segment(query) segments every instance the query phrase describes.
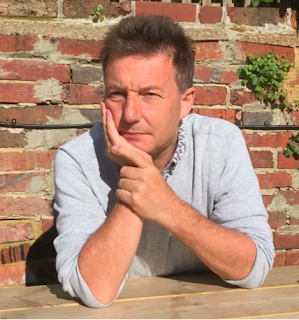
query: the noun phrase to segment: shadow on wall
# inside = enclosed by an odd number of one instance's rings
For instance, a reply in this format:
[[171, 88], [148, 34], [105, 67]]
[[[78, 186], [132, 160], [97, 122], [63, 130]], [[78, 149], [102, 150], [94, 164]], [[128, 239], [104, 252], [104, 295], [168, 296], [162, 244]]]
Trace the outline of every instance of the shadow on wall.
[[[55, 266], [56, 252], [53, 245], [53, 241], [57, 235], [56, 222], [52, 227], [38, 238], [34, 244], [30, 248], [27, 256], [26, 263], [26, 275], [25, 280], [26, 286], [30, 286], [50, 284], [58, 283], [56, 268]], [[56, 221], [57, 214], [53, 208], [54, 199], [52, 202], [52, 209], [55, 223]]]

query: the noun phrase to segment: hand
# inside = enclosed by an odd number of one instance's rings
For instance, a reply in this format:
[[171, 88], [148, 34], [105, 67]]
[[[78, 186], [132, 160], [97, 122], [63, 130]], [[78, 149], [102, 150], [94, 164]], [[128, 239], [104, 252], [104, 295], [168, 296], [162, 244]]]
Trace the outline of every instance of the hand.
[[113, 146], [124, 146], [135, 151], [152, 162], [152, 159], [150, 155], [128, 143], [126, 139], [119, 134], [116, 128], [111, 111], [107, 109], [105, 103], [101, 101], [101, 108], [103, 128], [106, 148], [106, 155], [113, 161], [122, 167], [122, 166], [127, 165], [134, 165], [129, 159], [125, 159], [120, 156], [113, 154], [111, 150]]
[[134, 166], [123, 166], [120, 171], [121, 178], [118, 184], [119, 188], [116, 192], [117, 197], [132, 208], [140, 218], [147, 219], [162, 224], [162, 222], [169, 217], [180, 200], [171, 189], [166, 182], [158, 169], [153, 163], [136, 151], [125, 146], [112, 148], [112, 153], [123, 159], [134, 164]]

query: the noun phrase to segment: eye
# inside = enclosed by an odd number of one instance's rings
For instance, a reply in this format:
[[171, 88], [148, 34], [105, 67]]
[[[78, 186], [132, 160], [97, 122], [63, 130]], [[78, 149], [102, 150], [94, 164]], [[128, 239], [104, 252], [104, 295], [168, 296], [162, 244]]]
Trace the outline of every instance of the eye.
[[145, 97], [150, 98], [155, 98], [159, 97], [159, 95], [153, 92], [146, 92], [144, 95]]
[[125, 98], [125, 94], [119, 91], [114, 91], [109, 94], [109, 98], [114, 101], [124, 100], [123, 99]]

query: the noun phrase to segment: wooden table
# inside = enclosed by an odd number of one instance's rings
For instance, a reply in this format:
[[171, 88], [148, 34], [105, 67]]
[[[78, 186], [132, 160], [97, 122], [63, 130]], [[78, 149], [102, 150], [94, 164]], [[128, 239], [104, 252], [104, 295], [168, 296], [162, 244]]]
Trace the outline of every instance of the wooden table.
[[9, 287], [0, 289], [0, 319], [13, 318], [145, 318], [221, 318], [240, 319], [244, 318], [267, 319], [299, 319], [299, 265], [290, 267], [277, 267], [273, 269], [261, 288], [249, 290], [226, 285], [219, 277], [212, 274], [190, 275], [166, 277], [140, 278], [127, 280], [124, 290], [119, 297], [110, 307], [103, 309], [93, 309], [83, 306], [63, 292], [60, 285], [56, 285], [29, 287]]

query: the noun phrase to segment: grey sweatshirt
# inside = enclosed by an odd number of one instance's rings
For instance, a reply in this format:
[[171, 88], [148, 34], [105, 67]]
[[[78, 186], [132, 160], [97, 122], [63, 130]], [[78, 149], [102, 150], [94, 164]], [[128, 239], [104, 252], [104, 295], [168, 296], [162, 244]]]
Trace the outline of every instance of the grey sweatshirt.
[[[247, 277], [239, 281], [222, 279], [228, 283], [247, 288], [259, 287], [272, 267], [274, 256], [274, 249], [271, 230], [267, 222], [268, 217], [262, 199], [257, 178], [254, 172], [241, 131], [235, 126], [224, 120], [189, 114], [182, 122], [177, 149], [162, 174], [178, 197], [189, 204], [201, 214], [218, 224], [224, 227], [236, 230], [248, 235], [256, 244], [257, 252], [255, 264]], [[82, 247], [90, 236], [103, 224], [117, 200], [115, 194], [119, 177], [119, 167], [106, 156], [102, 127], [99, 122], [88, 132], [70, 141], [59, 148], [55, 161], [56, 198], [54, 207], [58, 214], [57, 224], [58, 236], [53, 243], [57, 252], [56, 264], [59, 278], [64, 290], [79, 298], [88, 306], [97, 308], [104, 307], [95, 299], [81, 275], [78, 266], [78, 256]], [[151, 221], [145, 221], [138, 249], [127, 274], [126, 278], [202, 272], [208, 268], [187, 248], [169, 232]], [[124, 286], [125, 278], [119, 289], [119, 294]]]

